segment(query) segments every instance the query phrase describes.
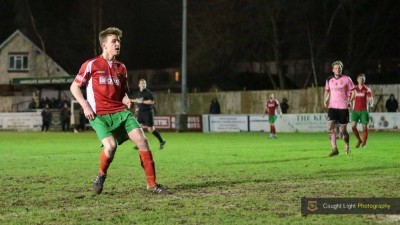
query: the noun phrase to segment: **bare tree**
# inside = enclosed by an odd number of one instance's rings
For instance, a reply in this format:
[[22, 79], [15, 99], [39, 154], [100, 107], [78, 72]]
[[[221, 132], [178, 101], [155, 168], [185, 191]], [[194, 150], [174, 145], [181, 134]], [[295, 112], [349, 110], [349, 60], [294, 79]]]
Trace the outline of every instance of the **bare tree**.
[[[274, 61], [276, 65], [276, 72], [278, 77], [280, 89], [284, 89], [287, 87], [286, 80], [285, 62], [288, 58], [290, 51], [297, 51], [293, 48], [287, 47], [298, 39], [299, 35], [294, 24], [296, 23], [298, 11], [296, 11], [298, 2], [286, 0], [259, 0], [254, 4], [256, 14], [255, 19], [259, 25], [259, 28], [262, 33], [262, 39], [268, 47], [264, 53], [268, 61]], [[249, 4], [253, 3], [252, 0]]]
[[232, 58], [236, 44], [234, 36], [235, 29], [235, 20], [234, 4], [228, 0], [217, 0], [210, 2], [193, 2], [189, 5], [188, 24], [188, 61], [189, 71], [195, 71], [199, 74], [209, 74], [213, 73], [215, 78], [221, 77], [228, 73], [233, 62]]
[[31, 24], [33, 29], [41, 44], [42, 52], [43, 50], [44, 55], [46, 70], [46, 75], [49, 76], [50, 76], [49, 62], [48, 56], [46, 51], [46, 47], [44, 39], [38, 30], [36, 26], [36, 23], [33, 15], [30, 8], [29, 4], [27, 0], [25, 0], [25, 4], [27, 8], [28, 13], [30, 18]]
[[[330, 40], [334, 23], [337, 19], [339, 11], [342, 7], [342, 3], [338, 3], [335, 5], [330, 5], [328, 1], [323, 1], [321, 6], [316, 9], [320, 12], [318, 13], [314, 11], [308, 11], [302, 15], [314, 15], [311, 17], [306, 17], [304, 21], [306, 22], [304, 27], [309, 48], [311, 71], [309, 75], [304, 84], [304, 87], [306, 87], [309, 81], [311, 74], [313, 77], [315, 87], [318, 86], [318, 75], [319, 71], [317, 71], [316, 66], [321, 60], [321, 56], [324, 51], [326, 51], [328, 41]], [[306, 5], [306, 8], [310, 9], [311, 5], [315, 5], [315, 2], [309, 1], [310, 5]], [[321, 27], [315, 25], [315, 21], [320, 21]]]
[[92, 43], [93, 45], [93, 51], [94, 55], [98, 55], [99, 46], [98, 35], [102, 28], [102, 1], [100, 0], [93, 0], [92, 2], [93, 6], [92, 9], [92, 25], [93, 31], [92, 29], [93, 35]]
[[[200, 2], [194, 2], [191, 4], [196, 4], [196, 11], [191, 11], [189, 15], [189, 64], [191, 68], [200, 71], [206, 68], [221, 68], [229, 72], [230, 66], [241, 62], [255, 60], [267, 66], [263, 72], [268, 76], [270, 82], [274, 88], [284, 89], [287, 87], [286, 80], [285, 62], [290, 54], [289, 51], [296, 51], [295, 47], [289, 47], [293, 42], [299, 38], [299, 33], [294, 25], [297, 18], [296, 3], [286, 0], [263, 0], [255, 1], [251, 0], [239, 1], [218, 0], [206, 3]], [[271, 69], [271, 61], [275, 64], [273, 72]], [[277, 81], [273, 78], [278, 77]]]
[[[340, 0], [341, 4], [343, 5], [342, 10], [345, 22], [343, 24], [346, 29], [346, 43], [345, 47], [346, 53], [346, 60], [348, 65], [347, 72], [350, 73], [363, 71], [367, 62], [382, 53], [382, 46], [386, 44], [390, 39], [388, 38], [382, 38], [382, 34], [386, 34], [392, 29], [394, 29], [390, 21], [393, 17], [398, 15], [398, 10], [393, 7], [395, 2], [391, 1], [379, 1], [379, 2], [364, 0]], [[372, 10], [366, 10], [368, 9], [374, 9]]]

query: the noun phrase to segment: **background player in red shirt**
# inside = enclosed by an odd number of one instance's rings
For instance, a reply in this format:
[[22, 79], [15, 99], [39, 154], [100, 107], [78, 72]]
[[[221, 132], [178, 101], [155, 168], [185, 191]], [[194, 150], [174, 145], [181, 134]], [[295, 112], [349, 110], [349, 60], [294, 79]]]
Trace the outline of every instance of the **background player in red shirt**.
[[265, 103], [265, 106], [263, 114], [264, 117], [267, 111], [268, 112], [269, 118], [270, 129], [270, 133], [269, 138], [277, 138], [276, 133], [275, 125], [274, 124], [277, 119], [277, 118], [276, 112], [277, 110], [281, 118], [282, 116], [282, 111], [280, 107], [279, 102], [278, 100], [274, 98], [274, 94], [272, 92], [269, 96], [269, 101], [268, 99]]
[[[125, 65], [114, 58], [120, 53], [122, 31], [114, 27], [110, 27], [100, 32], [99, 35], [100, 44], [102, 48], [102, 54], [85, 62], [81, 68], [70, 88], [72, 94], [82, 107], [84, 111], [85, 117], [89, 120], [104, 148], [100, 156], [100, 168], [97, 176], [93, 184], [93, 189], [95, 193], [100, 194], [103, 190], [103, 185], [105, 181], [108, 169], [114, 157], [118, 145], [129, 139], [138, 146], [141, 163], [147, 178], [147, 188], [150, 192], [157, 193], [169, 193], [161, 185], [157, 184], [156, 179], [155, 166], [150, 149], [142, 129], [132, 113], [126, 109], [132, 107], [132, 101], [127, 95], [128, 88], [127, 81], [127, 71]], [[80, 88], [86, 86], [87, 102]]]
[[[358, 84], [355, 88], [355, 97], [353, 103], [353, 111], [351, 115], [352, 126], [352, 130], [358, 141], [355, 148], [358, 148], [362, 143], [362, 147], [365, 149], [368, 136], [368, 130], [367, 126], [369, 121], [369, 116], [368, 109], [371, 109], [373, 106], [373, 97], [371, 89], [364, 84], [366, 79], [364, 74], [358, 74], [357, 79]], [[357, 122], [361, 122], [363, 130], [363, 137], [361, 140], [357, 127]]]

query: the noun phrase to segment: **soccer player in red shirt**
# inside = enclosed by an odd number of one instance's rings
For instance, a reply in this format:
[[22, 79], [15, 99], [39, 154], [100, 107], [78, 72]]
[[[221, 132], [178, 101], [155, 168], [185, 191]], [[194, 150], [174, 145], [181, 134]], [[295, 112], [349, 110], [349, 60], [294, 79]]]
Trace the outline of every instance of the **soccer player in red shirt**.
[[[128, 88], [127, 79], [127, 70], [124, 64], [114, 59], [120, 54], [122, 30], [114, 27], [110, 27], [100, 32], [99, 35], [100, 44], [102, 48], [102, 54], [85, 62], [80, 69], [74, 81], [71, 85], [70, 90], [83, 109], [85, 116], [90, 122], [104, 148], [100, 156], [100, 168], [97, 176], [93, 184], [93, 191], [98, 194], [102, 192], [108, 169], [114, 157], [118, 145], [129, 139], [138, 146], [141, 163], [147, 178], [147, 188], [150, 192], [157, 193], [168, 193], [168, 191], [156, 182], [155, 164], [147, 141], [142, 129], [133, 115], [127, 108], [132, 107], [132, 101], [127, 95]], [[87, 101], [84, 97], [80, 87], [86, 87]]]
[[[368, 130], [367, 126], [369, 121], [369, 114], [368, 109], [371, 109], [373, 106], [373, 97], [371, 89], [366, 86], [365, 83], [366, 78], [364, 74], [358, 74], [357, 79], [358, 84], [355, 88], [355, 96], [353, 106], [353, 111], [351, 115], [352, 126], [352, 130], [358, 141], [355, 148], [359, 148], [362, 143], [362, 147], [365, 149], [368, 136]], [[361, 140], [357, 127], [357, 122], [361, 122], [363, 130], [363, 137]]]
[[[339, 154], [336, 142], [336, 136], [334, 128], [336, 123], [339, 123], [341, 132], [342, 132], [345, 145], [346, 154], [350, 154], [349, 141], [349, 135], [347, 131], [347, 124], [349, 121], [349, 115], [348, 104], [353, 100], [354, 96], [354, 84], [350, 77], [342, 74], [343, 67], [343, 63], [340, 61], [336, 61], [332, 63], [332, 71], [334, 75], [329, 77], [326, 81], [325, 87], [324, 100], [324, 106], [328, 108], [328, 129], [332, 148], [332, 152], [328, 155], [331, 157]], [[349, 99], [348, 97], [349, 92], [351, 97]]]
[[265, 116], [266, 112], [268, 112], [269, 118], [270, 129], [270, 133], [269, 138], [277, 138], [276, 133], [275, 125], [274, 124], [277, 119], [277, 118], [276, 112], [277, 110], [281, 118], [282, 116], [282, 111], [280, 107], [279, 102], [278, 100], [274, 98], [274, 94], [272, 92], [269, 96], [269, 101], [268, 99], [265, 103], [265, 106], [263, 116]]

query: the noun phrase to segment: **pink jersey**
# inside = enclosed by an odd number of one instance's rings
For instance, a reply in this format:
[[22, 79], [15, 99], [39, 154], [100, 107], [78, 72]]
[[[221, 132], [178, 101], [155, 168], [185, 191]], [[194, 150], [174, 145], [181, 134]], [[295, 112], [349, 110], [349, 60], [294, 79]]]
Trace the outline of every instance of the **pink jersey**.
[[125, 66], [123, 63], [116, 61], [107, 61], [101, 56], [96, 57], [85, 62], [81, 67], [74, 81], [79, 84], [79, 87], [86, 86], [87, 101], [90, 105], [96, 114], [101, 115], [115, 113], [126, 109], [126, 106], [121, 102], [124, 97], [127, 86], [127, 71]]
[[326, 81], [325, 90], [330, 92], [329, 107], [329, 108], [338, 109], [347, 109], [348, 105], [348, 93], [354, 89], [354, 84], [351, 79], [351, 78], [345, 75], [342, 75], [338, 78], [333, 77], [335, 76], [330, 76]]
[[268, 113], [270, 116], [274, 116], [275, 114], [276, 109], [279, 105], [279, 101], [276, 99], [272, 100], [269, 100], [265, 102], [265, 107], [268, 108]]
[[371, 89], [364, 85], [360, 89], [359, 86], [356, 86], [355, 89], [354, 110], [357, 111], [363, 111], [367, 110], [368, 100], [368, 98], [372, 97], [372, 93]]

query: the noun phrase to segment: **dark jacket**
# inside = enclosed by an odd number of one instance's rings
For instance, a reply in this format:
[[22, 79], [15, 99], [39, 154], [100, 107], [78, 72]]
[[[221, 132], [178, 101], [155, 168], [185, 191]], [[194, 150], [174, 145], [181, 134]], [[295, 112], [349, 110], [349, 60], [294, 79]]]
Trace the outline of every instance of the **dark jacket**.
[[287, 112], [289, 108], [288, 102], [286, 98], [283, 98], [282, 102], [280, 104], [281, 109], [283, 114], [287, 114]]
[[386, 102], [386, 106], [387, 112], [397, 112], [398, 108], [398, 102], [394, 97], [394, 95], [390, 95], [390, 97]]
[[43, 109], [41, 113], [43, 123], [44, 122], [50, 122], [52, 118], [52, 114], [49, 109], [45, 109], [47, 108]]
[[71, 113], [70, 108], [65, 108], [64, 106], [61, 110], [60, 114], [60, 118], [62, 121], [70, 119], [71, 115]]
[[221, 113], [220, 108], [219, 101], [218, 103], [217, 99], [213, 99], [211, 102], [209, 112], [211, 114], [219, 114]]

